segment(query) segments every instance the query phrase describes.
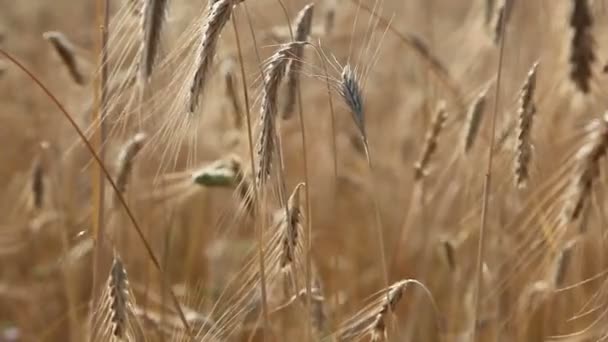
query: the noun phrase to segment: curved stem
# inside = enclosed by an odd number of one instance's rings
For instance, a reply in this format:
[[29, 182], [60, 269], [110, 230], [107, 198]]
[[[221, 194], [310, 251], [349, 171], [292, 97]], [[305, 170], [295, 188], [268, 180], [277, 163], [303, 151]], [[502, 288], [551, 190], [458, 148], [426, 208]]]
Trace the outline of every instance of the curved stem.
[[[10, 54], [0, 48], [0, 53], [21, 70], [46, 94], [57, 107], [65, 118], [73, 128], [101, 170], [106, 180], [108, 181], [121, 205], [124, 209], [132, 225], [143, 244], [147, 254], [157, 270], [162, 273], [163, 271], [157, 257], [155, 255], [150, 244], [145, 237], [133, 213], [127, 204], [125, 199], [119, 190], [115, 182], [112, 178], [107, 168], [102, 161], [100, 157], [94, 149], [91, 143], [86, 137], [83, 132], [59, 100], [54, 95], [33, 73]], [[189, 336], [192, 338], [192, 333], [178, 300], [171, 288], [167, 287], [172, 299], [173, 304]]]

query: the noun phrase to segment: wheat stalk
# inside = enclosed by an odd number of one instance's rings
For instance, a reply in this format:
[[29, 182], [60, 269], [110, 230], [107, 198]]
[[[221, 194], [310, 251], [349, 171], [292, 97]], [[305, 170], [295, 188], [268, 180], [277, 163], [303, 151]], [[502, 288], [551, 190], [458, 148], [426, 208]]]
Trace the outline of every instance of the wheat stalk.
[[515, 180], [517, 188], [524, 188], [529, 177], [529, 167], [532, 151], [530, 139], [531, 131], [533, 122], [533, 118], [536, 112], [536, 106], [534, 100], [534, 96], [536, 85], [536, 76], [538, 63], [535, 63], [530, 70], [520, 92], [518, 111], [517, 140], [516, 141]]

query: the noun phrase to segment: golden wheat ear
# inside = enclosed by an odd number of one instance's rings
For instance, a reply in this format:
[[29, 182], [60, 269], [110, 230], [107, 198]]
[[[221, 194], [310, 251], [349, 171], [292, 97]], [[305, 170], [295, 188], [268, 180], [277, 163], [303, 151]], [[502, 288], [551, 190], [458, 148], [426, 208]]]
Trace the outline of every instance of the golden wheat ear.
[[98, 301], [98, 305], [92, 308], [92, 312], [90, 320], [90, 333], [91, 341], [99, 342], [114, 341], [144, 341], [144, 334], [139, 321], [135, 313], [135, 301], [128, 279], [126, 270], [122, 261], [116, 252], [115, 252], [112, 264], [105, 287]]

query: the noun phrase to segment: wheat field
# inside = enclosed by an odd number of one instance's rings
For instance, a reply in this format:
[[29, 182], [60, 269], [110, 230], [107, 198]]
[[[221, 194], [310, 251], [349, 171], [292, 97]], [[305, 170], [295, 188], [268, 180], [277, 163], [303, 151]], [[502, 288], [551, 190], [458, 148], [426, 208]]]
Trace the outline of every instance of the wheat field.
[[608, 336], [607, 255], [606, 251], [608, 118], [607, 86], [608, 4], [602, 0], [214, 0], [105, 0], [5, 1], [0, 4], [0, 252], [0, 341], [602, 341]]

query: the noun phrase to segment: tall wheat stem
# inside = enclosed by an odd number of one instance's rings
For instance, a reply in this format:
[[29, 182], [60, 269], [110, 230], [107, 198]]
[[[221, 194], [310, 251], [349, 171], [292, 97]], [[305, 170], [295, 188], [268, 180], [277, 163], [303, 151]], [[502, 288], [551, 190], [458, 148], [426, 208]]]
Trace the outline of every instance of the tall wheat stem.
[[487, 163], [485, 172], [482, 199], [482, 207], [480, 221], [480, 227], [478, 243], [478, 248], [476, 268], [476, 284], [474, 298], [474, 307], [472, 337], [471, 341], [475, 342], [477, 337], [478, 320], [481, 303], [480, 299], [481, 295], [483, 258], [485, 254], [485, 234], [487, 222], [487, 218], [489, 193], [491, 185], [491, 173], [493, 162], [496, 125], [496, 119], [499, 106], [500, 94], [500, 89], [502, 74], [502, 67], [504, 56], [504, 50], [506, 38], [505, 34], [506, 20], [503, 20], [501, 24], [501, 34], [500, 47], [498, 59], [496, 84], [494, 104], [491, 121], [491, 131], [490, 142], [488, 146], [488, 152]]

